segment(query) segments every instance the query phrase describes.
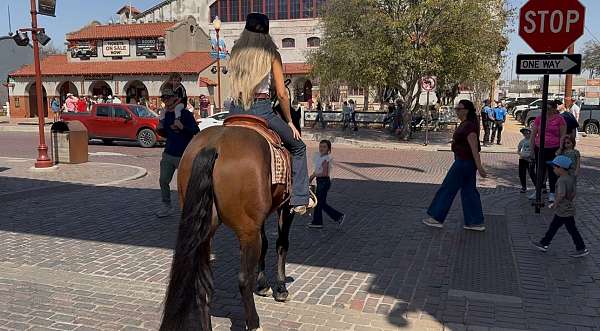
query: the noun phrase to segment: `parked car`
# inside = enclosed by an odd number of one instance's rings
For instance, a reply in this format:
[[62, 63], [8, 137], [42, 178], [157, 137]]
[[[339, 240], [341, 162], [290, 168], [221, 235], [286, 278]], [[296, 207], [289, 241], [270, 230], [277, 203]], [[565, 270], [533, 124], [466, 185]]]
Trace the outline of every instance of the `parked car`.
[[159, 121], [159, 116], [145, 106], [125, 104], [94, 104], [89, 112], [77, 113], [69, 112], [61, 114], [61, 120], [68, 122], [76, 120], [81, 122], [86, 128], [90, 139], [101, 139], [105, 144], [109, 144], [116, 140], [127, 141], [137, 141], [140, 146], [146, 148], [155, 146], [157, 142], [165, 140], [157, 134], [157, 128]]
[[513, 114], [514, 118], [522, 124], [525, 124], [528, 117], [527, 114], [530, 110], [541, 109], [542, 103], [542, 99], [536, 99], [536, 100], [526, 105], [520, 105], [515, 107]]
[[209, 127], [222, 125], [225, 119], [229, 113], [228, 111], [224, 111], [212, 115], [205, 118], [202, 118], [198, 120], [198, 124], [200, 131], [201, 131]]
[[[581, 107], [579, 119], [579, 130], [582, 130], [588, 134], [600, 134], [600, 105], [587, 105], [583, 104]], [[527, 116], [526, 126], [533, 127], [534, 119], [541, 114], [541, 109], [530, 110]]]
[[521, 98], [516, 98], [513, 100], [511, 100], [506, 103], [506, 107], [510, 114], [514, 116], [514, 112], [515, 112], [517, 106], [525, 106], [539, 99], [536, 97], [523, 97]]

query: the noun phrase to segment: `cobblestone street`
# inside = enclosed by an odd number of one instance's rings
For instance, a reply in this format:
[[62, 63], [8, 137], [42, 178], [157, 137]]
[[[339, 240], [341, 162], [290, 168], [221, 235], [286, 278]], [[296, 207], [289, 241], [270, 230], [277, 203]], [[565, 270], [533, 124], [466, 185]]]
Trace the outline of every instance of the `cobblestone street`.
[[[444, 229], [428, 229], [420, 221], [452, 161], [452, 154], [443, 150], [363, 148], [344, 144], [334, 145], [335, 173], [330, 203], [349, 215], [342, 231], [326, 221], [324, 230], [307, 229], [308, 217], [297, 218], [293, 224], [287, 270], [291, 302], [277, 303], [271, 298], [255, 298], [264, 330], [600, 330], [600, 201], [599, 197], [600, 161], [600, 139], [592, 136], [582, 142], [583, 163], [578, 192], [578, 226], [592, 254], [579, 260], [568, 257], [573, 245], [565, 229], [560, 230], [548, 254], [532, 249], [530, 241], [540, 239], [553, 217], [548, 209], [536, 216], [525, 195], [518, 192], [517, 155], [510, 152], [519, 140], [515, 127], [506, 134], [505, 145], [495, 153], [494, 146], [482, 154], [491, 178], [479, 181], [488, 231], [481, 233], [464, 232], [459, 198]], [[156, 219], [152, 213], [159, 207], [158, 170], [161, 148], [143, 149], [123, 144], [114, 146], [90, 145], [90, 160], [96, 174], [86, 174], [76, 166], [64, 166], [62, 176], [32, 175], [17, 169], [27, 162], [9, 162], [7, 158], [34, 158], [35, 134], [23, 132], [1, 132], [0, 165], [0, 199], [2, 206], [0, 237], [0, 330], [157, 330], [176, 236], [178, 218]], [[243, 330], [243, 311], [238, 290], [239, 246], [230, 229], [221, 226], [212, 245], [216, 258], [213, 269], [216, 292], [211, 312], [215, 330]], [[270, 279], [274, 279], [276, 222], [270, 218], [267, 229], [270, 245], [268, 260]], [[146, 177], [113, 184], [119, 175], [133, 178], [135, 171], [127, 165], [146, 169]], [[72, 178], [105, 176], [102, 182]], [[122, 171], [98, 165], [113, 164], [125, 166]], [[311, 141], [309, 154], [317, 145]]]

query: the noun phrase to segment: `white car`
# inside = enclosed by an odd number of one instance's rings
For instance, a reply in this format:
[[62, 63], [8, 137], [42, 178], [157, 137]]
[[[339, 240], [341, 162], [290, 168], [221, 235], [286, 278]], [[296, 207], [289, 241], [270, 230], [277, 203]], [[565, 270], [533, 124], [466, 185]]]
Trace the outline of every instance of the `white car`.
[[227, 111], [223, 111], [205, 118], [202, 118], [198, 120], [198, 124], [200, 131], [201, 131], [209, 127], [223, 125], [224, 120], [227, 116], [230, 113]]

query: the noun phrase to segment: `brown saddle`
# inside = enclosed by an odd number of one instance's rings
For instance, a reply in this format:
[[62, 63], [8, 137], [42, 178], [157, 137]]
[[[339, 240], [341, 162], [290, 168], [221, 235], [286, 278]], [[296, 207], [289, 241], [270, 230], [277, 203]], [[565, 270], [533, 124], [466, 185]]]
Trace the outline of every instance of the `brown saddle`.
[[277, 146], [275, 147], [283, 146], [283, 142], [277, 133], [270, 129], [266, 120], [260, 117], [253, 115], [249, 115], [244, 114], [240, 115], [231, 115], [225, 119], [223, 126], [235, 126], [244, 127], [252, 129], [256, 131], [262, 136], [272, 145]]
[[254, 130], [256, 132], [266, 139], [270, 146], [271, 158], [271, 176], [273, 185], [279, 184], [286, 185], [286, 192], [290, 192], [291, 186], [291, 164], [290, 153], [284, 148], [282, 140], [277, 133], [270, 129], [269, 129], [267, 121], [257, 116], [244, 114], [242, 115], [232, 115], [226, 118], [223, 125], [226, 127], [242, 127]]

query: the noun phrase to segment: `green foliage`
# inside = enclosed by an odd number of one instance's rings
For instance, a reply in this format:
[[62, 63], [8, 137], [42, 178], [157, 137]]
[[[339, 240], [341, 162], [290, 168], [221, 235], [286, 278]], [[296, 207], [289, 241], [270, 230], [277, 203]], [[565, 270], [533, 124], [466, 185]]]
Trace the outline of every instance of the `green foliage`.
[[472, 84], [479, 81], [490, 81], [498, 77], [502, 60], [501, 52], [507, 47], [507, 26], [512, 14], [504, 0], [329, 0], [323, 15], [323, 37], [320, 49], [309, 55], [309, 61], [314, 65], [313, 74], [321, 79], [321, 86], [337, 86], [342, 82], [356, 86], [369, 86], [379, 89], [396, 89], [412, 111], [415, 107], [420, 91], [416, 86], [424, 74], [438, 76], [441, 94], [456, 94], [460, 83]]
[[583, 68], [590, 71], [590, 76], [595, 77], [600, 75], [600, 44], [590, 41], [585, 46], [583, 53]]

